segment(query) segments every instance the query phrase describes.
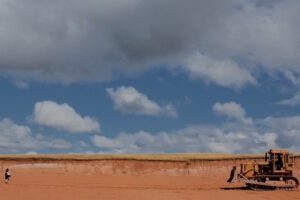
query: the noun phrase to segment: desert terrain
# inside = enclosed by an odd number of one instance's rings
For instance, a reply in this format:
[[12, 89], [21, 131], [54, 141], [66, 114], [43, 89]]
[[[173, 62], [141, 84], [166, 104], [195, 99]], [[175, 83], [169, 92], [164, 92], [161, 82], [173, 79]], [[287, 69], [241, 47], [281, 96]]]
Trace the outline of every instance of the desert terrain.
[[[12, 200], [48, 200], [52, 199], [59, 200], [96, 199], [113, 200], [118, 199], [127, 200], [152, 200], [161, 199], [165, 200], [190, 199], [206, 199], [204, 200], [217, 199], [229, 200], [236, 199], [250, 200], [257, 199], [270, 199], [274, 200], [291, 199], [300, 199], [300, 190], [292, 191], [253, 191], [245, 190], [244, 185], [240, 183], [228, 184], [226, 181], [233, 165], [238, 165], [245, 162], [250, 162], [263, 159], [263, 155], [242, 155], [220, 154], [173, 154], [171, 155], [112, 155], [90, 156], [68, 155], [52, 155], [45, 156], [39, 155], [17, 156], [0, 156], [0, 169], [3, 175], [0, 181], [0, 191], [1, 199]], [[4, 172], [7, 167], [11, 170], [12, 178], [8, 184], [4, 184]], [[296, 165], [295, 174], [299, 179], [300, 173], [300, 155], [296, 156]]]

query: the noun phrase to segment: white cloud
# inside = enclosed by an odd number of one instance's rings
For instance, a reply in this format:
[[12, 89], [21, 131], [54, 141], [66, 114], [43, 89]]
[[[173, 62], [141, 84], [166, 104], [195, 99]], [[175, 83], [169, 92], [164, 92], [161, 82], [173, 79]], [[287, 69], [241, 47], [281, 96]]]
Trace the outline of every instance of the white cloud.
[[91, 139], [93, 144], [98, 147], [101, 148], [109, 148], [107, 149], [114, 148], [119, 148], [123, 146], [125, 144], [118, 142], [120, 141], [110, 139], [106, 137], [97, 135], [94, 135]]
[[66, 149], [71, 147], [71, 144], [65, 140], [59, 139], [48, 138], [40, 135], [33, 135], [30, 128], [26, 126], [16, 124], [9, 119], [5, 118], [0, 121], [0, 151], [6, 153], [16, 153], [21, 152], [25, 150], [34, 150], [50, 148], [51, 149]]
[[274, 117], [270, 116], [258, 122], [261, 126], [263, 126], [264, 130], [268, 130], [279, 133], [278, 134], [278, 138], [276, 139], [276, 143], [281, 145], [280, 146], [283, 148], [290, 149], [294, 151], [300, 151], [300, 131], [299, 133], [300, 125], [300, 115], [295, 115], [297, 116], [276, 117]]
[[92, 143], [103, 152], [118, 153], [149, 153], [172, 152], [220, 152], [243, 153], [262, 153], [271, 148], [284, 148], [296, 152], [300, 152], [300, 133], [299, 128], [300, 120], [300, 116], [295, 116], [291, 117], [270, 117], [261, 120], [257, 119], [252, 125], [245, 126], [244, 123], [237, 122], [235, 123], [224, 123], [221, 125], [214, 125], [202, 124], [187, 126], [186, 128], [167, 132], [150, 133], [150, 132], [141, 131], [134, 133], [125, 133], [123, 132], [112, 138], [103, 136], [95, 135], [91, 138]]
[[71, 133], [79, 133], [96, 132], [100, 132], [100, 126], [98, 122], [94, 119], [88, 116], [83, 117], [79, 114], [71, 107], [67, 103], [62, 104], [58, 104], [52, 101], [43, 101], [35, 103], [33, 114], [33, 118], [34, 122], [40, 125], [44, 126], [63, 130], [67, 131]]
[[296, 95], [289, 99], [285, 99], [278, 102], [279, 105], [282, 105], [295, 106], [300, 104], [300, 93], [297, 93]]
[[246, 117], [246, 113], [244, 109], [238, 104], [234, 102], [229, 102], [227, 103], [215, 103], [214, 107], [213, 105], [213, 110], [216, 114], [223, 115], [241, 122], [245, 124], [252, 124], [253, 122], [251, 118]]
[[118, 153], [148, 153], [171, 152], [220, 152], [243, 153], [262, 153], [271, 148], [284, 148], [296, 152], [300, 152], [300, 116], [274, 117], [270, 116], [264, 119], [255, 119], [247, 118], [244, 109], [237, 103], [231, 102], [223, 104], [215, 104], [214, 109], [217, 113], [236, 119], [241, 119], [231, 123], [226, 122], [219, 125], [201, 124], [188, 126], [185, 128], [168, 132], [163, 131], [155, 133], [141, 131], [133, 133], [122, 132], [118, 135], [114, 137], [110, 137], [95, 135], [91, 137], [91, 142], [103, 152]]
[[171, 152], [218, 152], [247, 153], [251, 152], [252, 153], [263, 152], [267, 149], [277, 147], [276, 141], [277, 135], [276, 133], [269, 133], [247, 132], [246, 130], [232, 131], [225, 128], [227, 127], [218, 127], [207, 125], [196, 125], [187, 127], [187, 128], [170, 132], [150, 133], [142, 131], [135, 133], [122, 133], [114, 138], [109, 138], [102, 136], [93, 136], [91, 139], [93, 144], [104, 151], [115, 153], [148, 153]]
[[248, 1], [243, 3], [239, 3], [237, 7], [225, 20], [221, 20], [222, 25], [217, 25], [215, 31], [209, 37], [210, 44], [209, 45], [211, 50], [208, 54], [216, 55], [220, 55], [224, 57], [238, 58], [241, 63], [248, 68], [257, 72], [262, 72], [272, 78], [278, 78], [277, 74], [284, 75], [294, 83], [299, 83], [300, 64], [298, 43], [300, 38], [297, 34], [300, 28], [297, 24], [298, 12], [300, 5], [298, 1], [274, 1], [267, 5], [264, 3], [257, 3], [257, 1]]
[[295, 130], [300, 129], [300, 116], [298, 115], [294, 116], [280, 117], [274, 117], [270, 116], [261, 121], [260, 123], [263, 124], [269, 128], [271, 128], [275, 130], [279, 130], [283, 131], [288, 130]]
[[224, 87], [236, 88], [240, 88], [247, 84], [257, 84], [256, 79], [252, 76], [250, 72], [238, 66], [239, 65], [230, 60], [215, 60], [208, 56], [197, 52], [194, 56], [189, 57], [186, 63], [182, 67], [190, 76], [191, 78], [196, 79], [202, 79], [208, 82], [213, 82]]
[[162, 106], [159, 105], [155, 102], [149, 99], [146, 95], [139, 92], [133, 87], [126, 87], [122, 86], [115, 90], [112, 88], [107, 88], [106, 90], [112, 100], [113, 100], [115, 109], [122, 112], [122, 113], [131, 114], [141, 115], [160, 116], [178, 117], [178, 115], [174, 107], [170, 104], [169, 104]]
[[281, 135], [278, 137], [277, 142], [281, 144], [282, 148], [291, 149], [292, 151], [299, 152], [300, 150], [300, 133], [299, 129], [295, 129], [291, 130], [283, 131]]
[[38, 155], [38, 153], [36, 152], [33, 151], [25, 153], [25, 155]]

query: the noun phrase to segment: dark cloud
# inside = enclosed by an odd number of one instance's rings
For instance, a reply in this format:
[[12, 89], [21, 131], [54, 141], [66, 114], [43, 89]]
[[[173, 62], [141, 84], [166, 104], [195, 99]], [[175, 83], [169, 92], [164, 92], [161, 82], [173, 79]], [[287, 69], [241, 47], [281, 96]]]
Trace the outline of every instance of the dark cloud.
[[[25, 2], [20, 0], [3, 0], [0, 4], [0, 73], [10, 75], [20, 79], [26, 78], [44, 81], [68, 83], [81, 80], [90, 81], [100, 81], [111, 80], [115, 74], [125, 74], [129, 75], [142, 72], [148, 69], [159, 65], [174, 66], [181, 66], [185, 69], [185, 60], [192, 54], [198, 52], [217, 60], [230, 60], [234, 63], [237, 57], [244, 62], [236, 64], [242, 69], [252, 71], [259, 70], [289, 74], [288, 78], [298, 79], [300, 72], [298, 67], [300, 63], [299, 54], [299, 38], [297, 34], [300, 27], [297, 22], [299, 6], [298, 1], [272, 1], [272, 4], [263, 2], [232, 0], [227, 1], [195, 0], [182, 1], [178, 0], [149, 1], [141, 0], [117, 0], [113, 1], [105, 0], [98, 1], [92, 0], [81, 1], [77, 0], [30, 0]], [[261, 69], [256, 69], [257, 64], [265, 66]]]
[[177, 63], [176, 57], [181, 54], [185, 54], [187, 49], [192, 49], [195, 44], [199, 43], [201, 38], [218, 17], [223, 14], [227, 3], [215, 3], [211, 1], [189, 1], [185, 3], [181, 1], [143, 1], [137, 0], [119, 1], [109, 1], [105, 0], [99, 1], [89, 0], [85, 1], [71, 0], [57, 1], [42, 1], [32, 0], [24, 2], [19, 0], [11, 1], [4, 0], [1, 4], [1, 22], [0, 43], [1, 58], [0, 67], [1, 71], [19, 76], [15, 71], [19, 72], [25, 76], [30, 76], [38, 80], [71, 82], [78, 80], [111, 80], [113, 71], [120, 71], [124, 73], [135, 73], [159, 64]]

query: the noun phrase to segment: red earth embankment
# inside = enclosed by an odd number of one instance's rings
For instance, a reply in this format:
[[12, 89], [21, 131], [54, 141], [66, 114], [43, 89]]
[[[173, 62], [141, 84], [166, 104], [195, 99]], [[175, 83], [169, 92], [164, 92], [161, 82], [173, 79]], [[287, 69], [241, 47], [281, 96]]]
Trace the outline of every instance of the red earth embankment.
[[[35, 171], [36, 172], [47, 172], [54, 171], [58, 173], [96, 174], [111, 175], [156, 175], [179, 176], [192, 176], [215, 177], [229, 176], [228, 175], [233, 166], [238, 166], [242, 163], [259, 161], [264, 160], [258, 156], [254, 158], [244, 158], [240, 157], [221, 159], [208, 158], [202, 159], [161, 160], [141, 159], [142, 160], [134, 159], [75, 159], [69, 158], [65, 159], [57, 158], [50, 158], [52, 159], [31, 157], [25, 158], [0, 158], [0, 170], [3, 172], [5, 168], [9, 168], [17, 173], [23, 173]], [[300, 157], [296, 157], [295, 170], [295, 174], [297, 177], [300, 173]]]
[[[300, 199], [300, 194], [298, 190], [293, 192], [277, 191], [272, 193], [268, 192], [256, 192], [243, 190], [242, 184], [231, 184], [225, 183], [228, 177], [232, 166], [247, 162], [252, 162], [262, 160], [262, 156], [252, 156], [251, 158], [239, 157], [214, 158], [196, 159], [180, 159], [176, 160], [160, 159], [140, 159], [126, 158], [102, 159], [76, 158], [48, 157], [29, 156], [25, 157], [0, 157], [0, 169], [3, 174], [6, 168], [11, 169], [12, 177], [11, 181], [7, 186], [0, 178], [0, 192], [4, 199], [66, 199], [134, 199], [198, 199], [204, 197], [203, 199], [257, 199], [264, 199], [270, 195], [275, 199]], [[300, 172], [300, 157], [296, 157], [295, 175], [299, 178]]]

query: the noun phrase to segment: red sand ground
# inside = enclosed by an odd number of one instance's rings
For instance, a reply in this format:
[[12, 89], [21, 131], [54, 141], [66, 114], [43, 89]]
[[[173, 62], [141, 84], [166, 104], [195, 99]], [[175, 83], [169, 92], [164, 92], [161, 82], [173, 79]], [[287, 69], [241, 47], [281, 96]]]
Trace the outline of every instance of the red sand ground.
[[[291, 199], [300, 199], [300, 189], [293, 191], [252, 191], [244, 190], [243, 184], [230, 184], [226, 183], [231, 167], [236, 164], [247, 161], [243, 160], [210, 161], [173, 162], [161, 161], [108, 160], [93, 161], [21, 161], [0, 161], [0, 169], [4, 175], [5, 168], [11, 168], [12, 178], [9, 184], [4, 184], [4, 177], [0, 179], [0, 199], [11, 200], [46, 200], [53, 199], [58, 200], [97, 199], [112, 200], [110, 199], [133, 200], [152, 200], [203, 199], [207, 200], [214, 199], [222, 199], [226, 200], [238, 199], [249, 200], [270, 199], [274, 200]], [[300, 171], [300, 160], [297, 160], [296, 176], [299, 177]]]

